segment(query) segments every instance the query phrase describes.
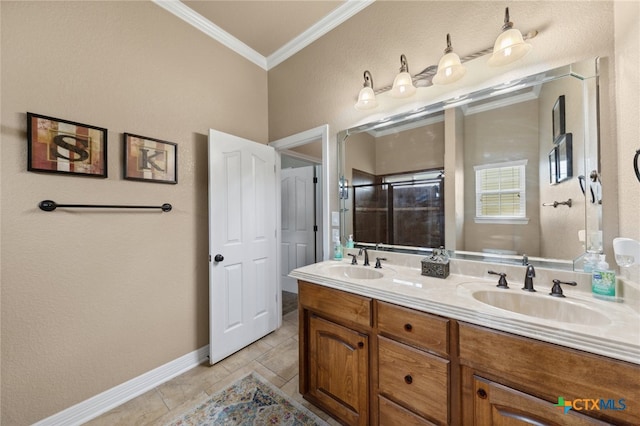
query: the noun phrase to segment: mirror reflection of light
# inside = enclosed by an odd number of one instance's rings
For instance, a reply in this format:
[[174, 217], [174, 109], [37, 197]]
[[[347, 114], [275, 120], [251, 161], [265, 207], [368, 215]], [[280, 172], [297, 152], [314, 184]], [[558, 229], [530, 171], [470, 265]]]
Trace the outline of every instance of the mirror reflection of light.
[[496, 90], [491, 93], [491, 96], [495, 96], [514, 91], [526, 87], [526, 84], [521, 84], [502, 89]]
[[390, 126], [396, 124], [397, 121], [390, 118], [385, 118], [381, 123], [370, 128], [370, 130], [373, 130]]
[[474, 99], [465, 94], [466, 95], [459, 95], [445, 102], [446, 106], [445, 105], [444, 109], [448, 109], [467, 104], [473, 101]]
[[412, 286], [412, 287], [421, 288], [423, 287], [421, 283], [416, 283], [409, 281], [402, 280], [394, 278], [393, 281], [393, 282], [398, 284]]

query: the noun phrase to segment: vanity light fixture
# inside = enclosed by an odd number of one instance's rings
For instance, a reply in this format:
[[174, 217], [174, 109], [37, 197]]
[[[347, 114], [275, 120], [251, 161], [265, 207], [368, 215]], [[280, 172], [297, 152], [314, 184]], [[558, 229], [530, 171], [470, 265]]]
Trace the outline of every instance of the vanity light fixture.
[[379, 87], [374, 90], [371, 74], [365, 70], [364, 79], [365, 77], [364, 87], [360, 92], [355, 108], [359, 110], [366, 110], [374, 108], [379, 104], [374, 96], [388, 91], [392, 98], [407, 98], [416, 93], [416, 86], [423, 88], [433, 84], [440, 85], [450, 84], [462, 78], [466, 73], [466, 68], [461, 64], [480, 57], [491, 54], [487, 64], [497, 67], [510, 64], [526, 55], [533, 47], [524, 41], [538, 36], [538, 30], [531, 30], [523, 36], [519, 30], [513, 28], [513, 24], [509, 19], [509, 11], [508, 6], [505, 10], [505, 17], [502, 32], [497, 39], [493, 48], [489, 47], [470, 54], [461, 58], [452, 51], [450, 34], [447, 34], [447, 47], [437, 66], [431, 65], [413, 76], [409, 72], [407, 58], [403, 53], [400, 58], [401, 62], [400, 73], [396, 76], [392, 86]]
[[416, 88], [413, 83], [413, 80], [409, 72], [408, 61], [403, 53], [400, 57], [401, 65], [399, 74], [395, 78], [391, 90], [390, 95], [395, 98], [406, 98], [412, 96], [416, 92]]
[[357, 103], [355, 104], [355, 108], [359, 110], [365, 110], [374, 108], [378, 105], [373, 88], [373, 82], [371, 74], [367, 69], [364, 73], [364, 87], [360, 90]]
[[526, 55], [531, 49], [531, 45], [524, 42], [523, 36], [519, 30], [513, 28], [513, 24], [509, 18], [509, 10], [508, 6], [505, 10], [504, 24], [502, 27], [502, 32], [498, 37], [495, 42], [492, 55], [488, 61], [488, 66], [504, 66], [516, 61]]
[[433, 84], [442, 85], [450, 84], [457, 81], [465, 75], [466, 69], [461, 63], [459, 56], [454, 52], [452, 50], [450, 34], [447, 34], [446, 41], [447, 39], [447, 46], [441, 59], [438, 64], [438, 69], [432, 80]]

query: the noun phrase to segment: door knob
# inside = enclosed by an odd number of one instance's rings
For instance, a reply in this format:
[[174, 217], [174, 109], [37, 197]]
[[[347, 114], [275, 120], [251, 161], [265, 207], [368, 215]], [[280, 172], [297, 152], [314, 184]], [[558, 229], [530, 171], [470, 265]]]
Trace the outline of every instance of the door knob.
[[219, 254], [216, 254], [214, 258], [214, 261], [217, 262], [222, 262], [224, 259], [223, 255]]

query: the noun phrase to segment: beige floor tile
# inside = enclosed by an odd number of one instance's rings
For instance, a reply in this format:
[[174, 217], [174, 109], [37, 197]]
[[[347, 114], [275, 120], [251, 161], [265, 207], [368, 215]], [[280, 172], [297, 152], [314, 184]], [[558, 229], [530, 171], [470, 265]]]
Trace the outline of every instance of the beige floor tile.
[[211, 395], [225, 388], [244, 376], [252, 372], [255, 372], [270, 382], [276, 387], [280, 387], [285, 384], [285, 380], [280, 377], [275, 373], [256, 361], [251, 361], [250, 363], [235, 371], [223, 379], [217, 382], [205, 390], [207, 394]]
[[293, 322], [297, 324], [298, 324], [298, 311], [297, 309], [283, 316], [283, 322]]
[[220, 365], [209, 366], [208, 364], [203, 364], [159, 386], [158, 389], [166, 406], [171, 410], [209, 388], [218, 382], [231, 374], [224, 366]]
[[274, 347], [277, 346], [284, 342], [288, 339], [298, 334], [298, 327], [297, 323], [293, 323], [289, 321], [284, 321], [281, 327], [260, 340]]
[[290, 338], [258, 358], [257, 361], [287, 381], [294, 377], [298, 372], [298, 343], [294, 338]]
[[252, 361], [264, 354], [273, 349], [273, 345], [268, 344], [261, 340], [259, 340], [223, 360], [218, 363], [223, 366], [230, 372], [234, 372], [241, 368], [242, 368]]
[[171, 410], [171, 411], [160, 417], [155, 419], [151, 424], [155, 426], [156, 425], [163, 425], [169, 423], [176, 418], [186, 412], [191, 410], [199, 404], [208, 400], [211, 396], [204, 392], [200, 392], [191, 399], [183, 402], [183, 403]]

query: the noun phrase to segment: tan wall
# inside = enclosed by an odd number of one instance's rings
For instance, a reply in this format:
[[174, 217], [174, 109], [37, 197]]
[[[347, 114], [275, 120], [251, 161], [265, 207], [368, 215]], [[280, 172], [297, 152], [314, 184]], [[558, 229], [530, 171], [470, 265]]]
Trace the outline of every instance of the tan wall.
[[[369, 112], [358, 111], [353, 108], [360, 87], [363, 69], [371, 70], [376, 87], [390, 84], [398, 70], [400, 53], [406, 54], [413, 73], [437, 62], [442, 53], [446, 33], [452, 33], [454, 47], [461, 56], [492, 46], [501, 25], [505, 6], [502, 2], [444, 2], [432, 1], [410, 2], [383, 2], [376, 2], [293, 57], [269, 71], [269, 133], [272, 140], [325, 123], [329, 124], [333, 136], [340, 130], [389, 115], [391, 110]], [[614, 53], [613, 2], [545, 2], [529, 1], [510, 5], [511, 19], [524, 31], [535, 28], [542, 32], [531, 42], [534, 50], [518, 63], [503, 69], [502, 81], [597, 56], [611, 57]], [[613, 131], [612, 117], [602, 117], [603, 155], [610, 168], [616, 163], [616, 152], [609, 149]], [[466, 82], [469, 75], [449, 88], [441, 89], [426, 88], [421, 99], [425, 105], [432, 100], [429, 90], [449, 90], [451, 94], [479, 87]], [[332, 210], [337, 210], [336, 179], [334, 175], [331, 180]], [[405, 101], [404, 112], [416, 107], [415, 101]], [[612, 97], [614, 79], [604, 81]], [[614, 98], [603, 99], [603, 107], [609, 109]], [[334, 148], [330, 153], [331, 164], [335, 164], [336, 152]], [[613, 76], [613, 60], [606, 65]], [[394, 113], [404, 108], [394, 103]], [[617, 182], [606, 182], [614, 190]]]
[[[538, 162], [538, 100], [532, 100], [470, 115], [464, 117], [464, 157], [465, 197], [464, 250], [480, 252], [484, 249], [494, 249], [511, 250], [519, 254], [526, 254], [530, 256], [538, 256], [540, 251], [539, 195]], [[475, 223], [475, 166], [521, 160], [528, 160], [525, 170], [526, 176], [526, 210], [529, 220], [528, 224], [497, 224]]]
[[375, 148], [376, 142], [373, 136], [367, 133], [352, 134], [346, 139], [345, 148], [345, 178], [352, 182], [353, 180], [352, 175], [353, 169], [376, 175], [376, 154], [377, 152]]
[[[2, 103], [2, 253], [2, 425], [26, 425], [51, 415], [208, 344], [207, 134], [209, 127], [267, 143], [267, 73], [150, 2], [13, 2], [1, 1]], [[108, 179], [102, 179], [27, 172], [26, 111], [108, 128]], [[178, 143], [178, 185], [168, 185], [122, 180], [122, 132], [131, 132]], [[151, 212], [59, 210], [47, 214], [36, 207], [44, 198], [63, 203], [130, 204], [173, 204], [171, 213]]]
[[322, 140], [317, 140], [297, 147], [291, 148], [291, 152], [292, 151], [317, 159], [322, 160]]
[[[577, 179], [578, 175], [589, 176], [589, 171], [585, 171], [584, 113], [583, 106], [583, 84], [581, 80], [573, 77], [566, 77], [543, 85], [540, 93], [538, 105], [539, 109], [538, 113], [540, 126], [539, 138], [540, 190], [540, 203], [535, 207], [539, 209], [541, 257], [557, 259], [575, 259], [586, 249], [580, 240], [578, 232], [585, 229], [585, 208], [599, 208], [590, 204], [585, 207], [585, 198], [581, 190]], [[556, 101], [560, 95], [565, 95], [565, 110], [566, 132], [572, 134], [572, 178], [554, 185], [549, 184], [548, 154], [554, 146], [553, 137], [551, 112]], [[551, 207], [542, 207], [543, 203], [561, 202], [572, 199], [571, 209], [565, 206]]]
[[383, 175], [423, 170], [444, 167], [444, 120], [421, 128], [407, 130], [400, 133], [383, 136], [376, 138], [376, 174]]
[[[640, 149], [638, 117], [640, 116], [640, 49], [640, 2], [636, 1], [623, 2], [618, 0], [615, 4], [615, 24], [616, 46], [615, 50], [616, 72], [616, 101], [614, 111], [604, 112], [609, 120], [614, 120], [617, 128], [617, 144], [619, 171], [619, 192], [614, 194], [605, 193], [605, 199], [616, 199], [616, 195], [620, 194], [618, 201], [620, 218], [619, 227], [619, 236], [631, 238], [640, 241], [640, 182], [636, 179], [631, 161], [636, 151]], [[635, 277], [640, 280], [640, 274]]]

